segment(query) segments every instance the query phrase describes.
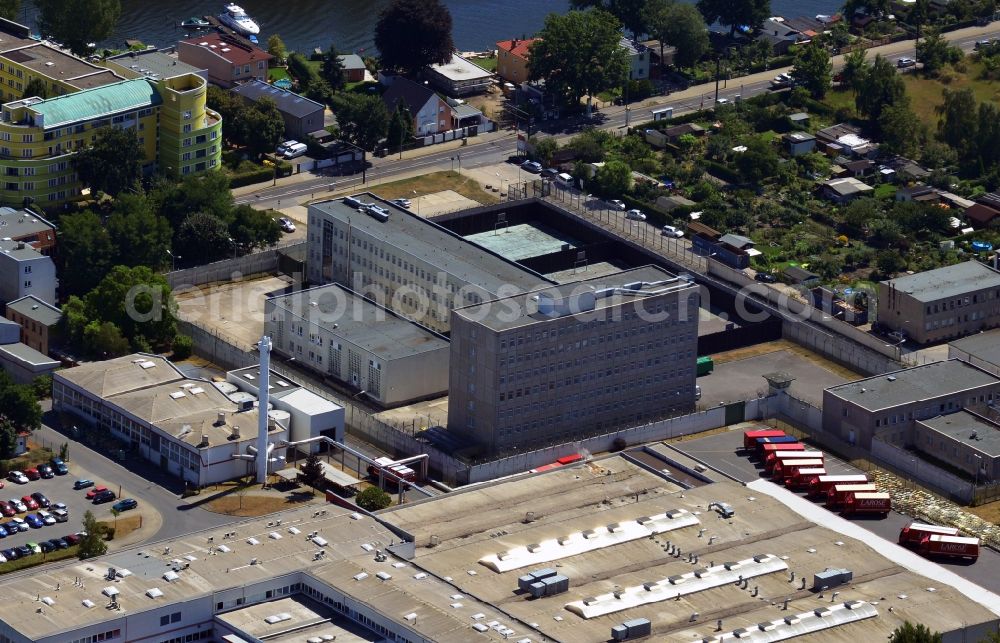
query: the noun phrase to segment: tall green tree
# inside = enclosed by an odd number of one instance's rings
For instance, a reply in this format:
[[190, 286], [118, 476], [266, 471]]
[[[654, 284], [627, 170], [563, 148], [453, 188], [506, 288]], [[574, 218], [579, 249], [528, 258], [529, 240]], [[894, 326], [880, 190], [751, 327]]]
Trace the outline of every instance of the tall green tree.
[[93, 320], [87, 323], [83, 329], [81, 346], [88, 355], [92, 355], [104, 360], [122, 356], [128, 354], [132, 349], [130, 342], [122, 333], [121, 329], [113, 322]]
[[21, 0], [0, 0], [0, 18], [11, 20], [17, 19], [21, 6]]
[[375, 44], [381, 55], [381, 61], [384, 68], [397, 70], [413, 75], [428, 65], [447, 62], [455, 49], [452, 37], [452, 19], [449, 9], [439, 0], [392, 0], [391, 4], [380, 13], [375, 29]]
[[693, 5], [665, 0], [649, 0], [647, 7], [647, 23], [650, 34], [660, 41], [662, 61], [664, 44], [676, 47], [675, 64], [681, 67], [690, 67], [700, 60], [708, 51], [710, 47], [707, 27], [701, 14]]
[[824, 45], [817, 38], [798, 50], [795, 57], [795, 63], [792, 71], [792, 75], [796, 82], [806, 89], [814, 99], [822, 99], [830, 89], [832, 68], [829, 53]]
[[882, 111], [888, 107], [906, 100], [906, 91], [904, 81], [897, 72], [893, 62], [877, 54], [871, 65], [865, 69], [858, 82], [858, 90], [855, 98], [855, 102], [858, 112], [877, 123]]
[[107, 544], [105, 540], [105, 531], [104, 526], [99, 523], [93, 513], [87, 509], [82, 519], [82, 525], [84, 534], [78, 544], [78, 557], [82, 560], [103, 555], [107, 552]]
[[990, 167], [1000, 163], [1000, 109], [993, 101], [984, 101], [979, 104], [977, 131], [977, 145], [980, 159], [984, 167]]
[[387, 143], [391, 146], [400, 146], [400, 148], [413, 136], [414, 132], [413, 118], [408, 108], [401, 99], [397, 104], [389, 120], [387, 134]]
[[843, 85], [851, 88], [856, 96], [863, 78], [868, 72], [870, 66], [866, 58], [867, 50], [860, 48], [852, 51], [844, 56], [844, 65], [840, 73]]
[[44, 80], [38, 77], [33, 77], [25, 84], [22, 98], [39, 97], [44, 99], [49, 97], [48, 87]]
[[0, 369], [0, 421], [8, 424], [16, 431], [30, 431], [37, 430], [41, 425], [42, 411], [31, 386], [27, 384], [17, 384], [4, 370]]
[[83, 295], [98, 284], [110, 270], [116, 254], [114, 244], [107, 229], [99, 216], [90, 210], [66, 214], [60, 217], [58, 233], [59, 251], [57, 258], [60, 264], [60, 290], [65, 295], [75, 294]]
[[620, 45], [620, 24], [614, 16], [601, 10], [592, 9], [585, 11], [571, 11], [565, 14], [548, 14], [538, 39], [531, 46], [529, 70], [531, 79], [544, 79], [547, 87], [571, 106], [577, 106], [584, 95], [588, 95], [588, 108], [594, 95], [619, 85], [627, 79], [628, 65], [627, 55]]
[[258, 210], [248, 205], [240, 205], [233, 209], [229, 226], [229, 234], [238, 248], [244, 252], [248, 252], [277, 243], [281, 237], [281, 230], [274, 218], [269, 212]]
[[121, 13], [121, 0], [35, 0], [35, 5], [38, 11], [38, 27], [43, 37], [51, 38], [65, 45], [75, 54], [83, 56], [91, 52], [90, 44], [106, 40], [113, 34]]
[[355, 500], [358, 506], [367, 511], [376, 511], [388, 507], [392, 502], [391, 496], [383, 490], [376, 486], [372, 486], [367, 488], [357, 495]]
[[217, 216], [207, 212], [195, 211], [184, 218], [177, 230], [175, 247], [182, 248], [186, 257], [197, 257], [200, 261], [206, 263], [222, 259], [232, 254], [234, 241], [230, 241], [231, 237], [226, 222]]
[[735, 164], [743, 180], [748, 183], [757, 184], [767, 178], [775, 176], [778, 172], [780, 161], [778, 154], [773, 145], [761, 136], [753, 136], [746, 144], [747, 149], [735, 157]]
[[259, 159], [266, 153], [273, 151], [283, 138], [285, 126], [283, 118], [274, 101], [269, 98], [265, 97], [256, 101], [248, 109], [243, 112], [243, 136], [246, 147]]
[[846, 0], [843, 9], [843, 13], [849, 21], [855, 14], [860, 13], [878, 18], [882, 16], [888, 12], [890, 7], [890, 0]]
[[753, 30], [757, 29], [770, 14], [770, 0], [698, 0], [697, 7], [709, 24], [717, 22], [730, 28], [730, 37], [734, 37], [737, 27], [746, 26]]
[[327, 82], [332, 91], [339, 91], [344, 88], [346, 81], [344, 64], [340, 57], [340, 53], [334, 44], [331, 44], [328, 49], [324, 54], [320, 72], [320, 76]]
[[930, 30], [916, 43], [916, 60], [923, 64], [923, 72], [928, 75], [935, 76], [945, 65], [960, 61], [964, 55], [961, 49], [952, 46], [946, 38], [937, 30]]
[[142, 176], [142, 163], [144, 159], [144, 153], [134, 129], [107, 127], [97, 132], [95, 141], [88, 147], [76, 153], [72, 158], [72, 163], [82, 183], [94, 190], [115, 197], [124, 191], [137, 188]]
[[614, 15], [629, 32], [636, 38], [646, 33], [651, 33], [648, 21], [651, 13], [648, 6], [650, 0], [570, 0], [570, 6], [574, 9], [580, 9], [597, 8]]
[[186, 177], [178, 184], [171, 184], [150, 195], [154, 201], [161, 216], [165, 216], [176, 230], [187, 215], [197, 212], [207, 213], [227, 221], [234, 206], [233, 195], [229, 188], [229, 179], [223, 172], [210, 172]]
[[168, 346], [176, 334], [175, 305], [171, 295], [171, 288], [163, 276], [144, 266], [131, 267], [115, 266], [99, 284], [85, 296], [84, 301], [88, 315], [93, 320], [111, 322], [121, 330], [123, 335], [133, 341], [139, 336], [143, 337], [155, 346]]
[[168, 252], [171, 248], [173, 230], [168, 220], [157, 214], [154, 204], [147, 195], [126, 193], [119, 196], [115, 203], [114, 210], [107, 222], [107, 228], [116, 252], [114, 263], [129, 266], [145, 265], [157, 269], [170, 264]]
[[318, 454], [314, 453], [310, 453], [303, 464], [300, 468], [299, 478], [303, 483], [312, 488], [313, 492], [323, 483], [324, 477], [324, 471]]
[[900, 626], [896, 628], [890, 636], [889, 643], [941, 643], [943, 636], [939, 633], [933, 632], [928, 628], [922, 624], [915, 625], [907, 621]]
[[610, 160], [602, 165], [595, 174], [593, 182], [597, 192], [604, 196], [614, 198], [620, 197], [628, 191], [632, 184], [631, 168], [624, 162], [617, 160]]
[[882, 137], [881, 150], [891, 154], [896, 154], [912, 158], [918, 155], [926, 139], [926, 128], [906, 101], [889, 107], [883, 110], [879, 118], [878, 124]]
[[963, 157], [967, 155], [969, 150], [977, 150], [978, 118], [976, 99], [972, 89], [952, 90], [946, 87], [943, 91], [944, 102], [935, 109], [941, 117], [938, 128], [939, 138], [960, 153]]
[[267, 45], [267, 50], [270, 55], [274, 57], [279, 64], [283, 62], [287, 56], [288, 53], [287, 48], [279, 34], [273, 34], [268, 38]]
[[381, 97], [367, 94], [341, 93], [334, 97], [333, 101], [334, 109], [342, 136], [352, 143], [366, 150], [372, 150], [388, 134], [389, 116], [388, 111]]

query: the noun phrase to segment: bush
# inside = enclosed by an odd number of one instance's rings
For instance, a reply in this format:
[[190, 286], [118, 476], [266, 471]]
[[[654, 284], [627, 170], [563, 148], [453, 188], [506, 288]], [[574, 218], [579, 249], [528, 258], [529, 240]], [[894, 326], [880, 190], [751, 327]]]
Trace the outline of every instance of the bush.
[[179, 334], [175, 338], [173, 344], [173, 357], [174, 361], [186, 359], [191, 356], [193, 349], [193, 340], [190, 336]]
[[275, 169], [269, 167], [265, 167], [254, 171], [232, 175], [230, 178], [230, 189], [262, 182], [273, 179], [275, 175]]
[[356, 498], [356, 502], [359, 507], [367, 511], [375, 511], [386, 508], [391, 504], [392, 500], [390, 495], [378, 487], [369, 487], [358, 494]]
[[290, 162], [284, 161], [280, 161], [277, 165], [275, 170], [278, 178], [290, 176], [293, 172], [294, 168]]
[[716, 177], [730, 183], [740, 183], [741, 181], [739, 174], [724, 164], [714, 161], [706, 159], [704, 163], [706, 167], [706, 171]]

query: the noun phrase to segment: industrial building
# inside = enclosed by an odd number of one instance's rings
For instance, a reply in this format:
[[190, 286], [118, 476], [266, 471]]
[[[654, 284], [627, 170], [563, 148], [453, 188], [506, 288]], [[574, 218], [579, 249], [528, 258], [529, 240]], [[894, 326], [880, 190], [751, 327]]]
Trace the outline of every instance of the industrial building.
[[995, 420], [998, 414], [992, 409], [988, 409], [985, 415], [966, 410], [915, 422], [913, 444], [921, 452], [966, 473], [974, 480], [985, 482], [1000, 479], [1000, 425]]
[[270, 298], [265, 303], [265, 332], [273, 339], [276, 354], [295, 359], [297, 363], [365, 393], [367, 397], [383, 406], [392, 406], [447, 393], [449, 342], [442, 335], [404, 318], [340, 285], [331, 284]]
[[[252, 404], [238, 404], [210, 382], [187, 377], [162, 356], [137, 353], [107, 361], [88, 363], [53, 373], [53, 410], [72, 413], [89, 424], [129, 443], [143, 458], [196, 487], [230, 480], [252, 471], [253, 462], [243, 457], [255, 453], [260, 410]], [[269, 441], [276, 443], [289, 440], [287, 426], [271, 418], [268, 424]], [[272, 470], [282, 468], [284, 448], [274, 448]]]
[[961, 360], [951, 359], [909, 368], [851, 382], [826, 389], [823, 393], [823, 430], [847, 442], [868, 449], [875, 435], [890, 443], [907, 446], [913, 444], [914, 422], [956, 413], [965, 409], [982, 413], [1000, 397], [1000, 378]]
[[[945, 643], [980, 640], [998, 627], [997, 615], [988, 609], [998, 597], [909, 571], [908, 566], [933, 575], [934, 564], [900, 565], [895, 556], [917, 556], [882, 540], [869, 544], [818, 525], [764, 493], [748, 498], [746, 489], [727, 481], [686, 488], [623, 456], [612, 456], [579, 465], [503, 481], [380, 512], [375, 518], [335, 506], [301, 508], [178, 537], [154, 546], [136, 546], [70, 565], [45, 567], [29, 576], [0, 581], [0, 640], [19, 643], [118, 640], [260, 642], [323, 641], [453, 643], [517, 641], [595, 643], [632, 632], [670, 641], [712, 641], [721, 634], [732, 640], [779, 640], [805, 635], [817, 641], [882, 641], [904, 621], [919, 622], [943, 634]], [[718, 499], [730, 504], [736, 515], [723, 520], [710, 507]]]
[[948, 359], [960, 359], [1000, 377], [1000, 329], [976, 334], [950, 342], [948, 346]]
[[1000, 272], [977, 260], [969, 260], [958, 264], [883, 281], [878, 284], [878, 322], [889, 329], [903, 333], [907, 339], [923, 344], [953, 339], [984, 330], [1000, 326]]
[[32, 295], [48, 304], [55, 304], [56, 294], [58, 284], [55, 264], [52, 257], [43, 254], [24, 241], [14, 241], [0, 238], [0, 305]]
[[307, 278], [313, 284], [338, 283], [391, 310], [438, 332], [448, 333], [451, 309], [530, 290], [552, 282], [542, 276], [473, 243], [452, 232], [409, 211], [365, 193], [351, 198], [352, 202], [374, 204], [385, 212], [384, 216], [363, 211], [343, 198], [311, 203], [308, 208], [308, 237]]
[[689, 412], [695, 405], [695, 364], [697, 357], [699, 295], [697, 285], [652, 265], [581, 281], [568, 283], [456, 309], [452, 315], [448, 428], [493, 452], [553, 441], [568, 442], [585, 431], [632, 425], [669, 415]]

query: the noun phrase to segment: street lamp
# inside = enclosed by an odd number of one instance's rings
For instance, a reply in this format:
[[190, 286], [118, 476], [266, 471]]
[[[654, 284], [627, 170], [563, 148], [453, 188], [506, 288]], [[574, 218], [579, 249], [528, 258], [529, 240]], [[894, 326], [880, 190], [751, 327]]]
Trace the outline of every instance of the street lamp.
[[228, 239], [227, 237], [228, 242], [231, 244], [233, 253], [233, 258], [237, 258], [237, 245], [233, 238], [229, 237]]
[[978, 486], [978, 473], [982, 465], [982, 457], [979, 453], [974, 453], [973, 457], [976, 463], [976, 468], [974, 476], [973, 496], [972, 500], [974, 500], [976, 490]]
[[176, 266], [175, 265], [176, 259], [181, 259], [183, 256], [173, 254], [170, 250], [165, 251], [171, 258], [171, 270], [172, 272], [176, 270]]

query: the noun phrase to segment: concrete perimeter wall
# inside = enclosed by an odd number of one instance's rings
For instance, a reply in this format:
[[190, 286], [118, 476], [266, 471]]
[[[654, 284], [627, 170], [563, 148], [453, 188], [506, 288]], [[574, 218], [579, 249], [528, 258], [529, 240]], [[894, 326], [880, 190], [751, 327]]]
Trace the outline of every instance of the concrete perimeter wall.
[[279, 265], [279, 255], [297, 252], [305, 253], [306, 241], [302, 240], [283, 245], [279, 245], [262, 251], [203, 265], [170, 272], [164, 276], [172, 289], [187, 286], [195, 286], [214, 282], [231, 281], [235, 275], [244, 276], [277, 272]]

